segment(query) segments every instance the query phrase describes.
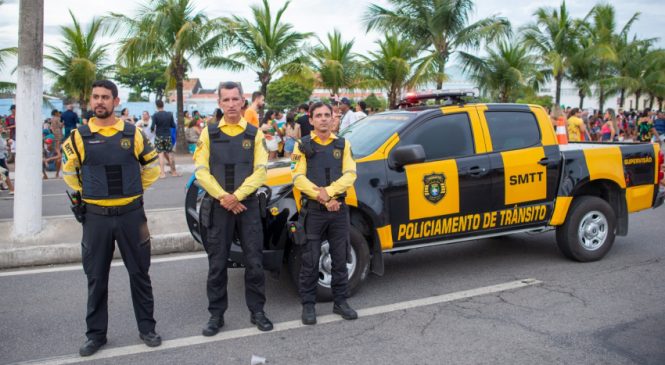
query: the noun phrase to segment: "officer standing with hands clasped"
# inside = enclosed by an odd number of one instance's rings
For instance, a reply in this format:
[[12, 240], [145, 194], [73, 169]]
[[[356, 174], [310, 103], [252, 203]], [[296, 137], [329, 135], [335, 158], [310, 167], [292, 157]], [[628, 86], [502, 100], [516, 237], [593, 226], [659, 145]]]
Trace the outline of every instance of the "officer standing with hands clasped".
[[140, 337], [147, 346], [154, 347], [161, 345], [161, 337], [155, 332], [154, 305], [151, 282], [149, 274], [151, 245], [146, 216], [143, 207], [143, 192], [158, 179], [157, 155], [141, 131], [114, 116], [114, 109], [119, 103], [117, 86], [112, 81], [103, 80], [93, 83], [90, 105], [95, 114], [88, 124], [75, 129], [63, 144], [63, 177], [68, 186], [76, 191], [73, 209], [77, 218], [83, 225], [82, 250], [82, 260], [88, 283], [87, 326], [86, 341], [79, 351], [81, 356], [91, 356], [107, 342], [108, 312], [108, 283], [110, 266], [116, 241], [129, 275], [132, 300]]
[[326, 236], [329, 243], [332, 262], [332, 288], [334, 301], [333, 312], [348, 320], [358, 319], [357, 313], [347, 304], [348, 288], [347, 255], [350, 227], [348, 206], [344, 202], [346, 192], [353, 184], [356, 178], [356, 164], [352, 157], [350, 143], [344, 139], [332, 134], [332, 106], [318, 102], [311, 105], [309, 112], [310, 121], [314, 129], [309, 136], [305, 136], [296, 144], [292, 158], [292, 175], [295, 187], [301, 191], [305, 197], [301, 214], [306, 210], [304, 225], [307, 241], [302, 247], [302, 264], [299, 277], [299, 290], [303, 307], [302, 312], [302, 323], [308, 325], [316, 324], [315, 305], [322, 237]]
[[196, 168], [195, 175], [200, 184], [207, 193], [201, 204], [201, 223], [206, 229], [204, 244], [208, 256], [209, 266], [207, 289], [210, 317], [202, 332], [203, 336], [215, 336], [224, 324], [223, 316], [228, 307], [227, 286], [227, 266], [230, 247], [236, 230], [238, 233], [245, 261], [245, 293], [246, 303], [251, 313], [250, 320], [260, 331], [269, 331], [273, 329], [273, 325], [264, 313], [265, 295], [265, 281], [262, 260], [263, 235], [258, 199], [254, 193], [265, 182], [267, 174], [266, 168], [268, 153], [262, 131], [250, 124], [242, 117], [241, 111], [244, 101], [241, 86], [233, 82], [223, 82], [219, 89], [219, 106], [224, 112], [223, 118], [218, 122], [209, 124], [201, 133], [194, 156]]

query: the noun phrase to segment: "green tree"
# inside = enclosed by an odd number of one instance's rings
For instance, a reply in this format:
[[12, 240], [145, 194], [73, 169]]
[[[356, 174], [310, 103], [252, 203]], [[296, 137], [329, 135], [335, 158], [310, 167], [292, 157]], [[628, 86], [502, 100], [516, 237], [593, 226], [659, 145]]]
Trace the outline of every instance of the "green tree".
[[579, 100], [579, 108], [582, 109], [584, 104], [584, 99], [592, 93], [592, 86], [597, 80], [597, 69], [590, 66], [594, 63], [593, 50], [593, 37], [581, 36], [578, 39], [579, 46], [571, 57], [570, 67], [569, 68], [566, 77], [573, 82], [578, 91]]
[[375, 111], [382, 111], [386, 109], [387, 103], [386, 99], [377, 97], [374, 93], [372, 93], [364, 100], [367, 105], [368, 108], [370, 108]]
[[536, 56], [530, 53], [529, 48], [520, 40], [499, 40], [490, 46], [486, 47], [487, 56], [481, 57], [464, 52], [460, 52], [460, 59], [463, 65], [463, 69], [479, 86], [483, 90], [489, 93], [492, 99], [503, 103], [515, 101], [525, 88], [531, 87], [536, 88], [544, 78], [544, 72], [540, 70]]
[[369, 52], [369, 57], [365, 56], [360, 56], [364, 61], [363, 67], [366, 77], [366, 85], [372, 87], [378, 87], [387, 90], [388, 102], [391, 109], [396, 107], [400, 96], [403, 89], [414, 86], [420, 83], [422, 79], [415, 66], [419, 49], [409, 38], [399, 36], [392, 34], [388, 34], [384, 40], [380, 40], [376, 42], [379, 47], [379, 51]]
[[122, 14], [111, 13], [110, 17], [114, 22], [113, 31], [125, 30], [125, 36], [121, 39], [118, 56], [119, 62], [130, 66], [154, 60], [164, 60], [168, 65], [169, 89], [176, 88], [178, 125], [177, 152], [187, 152], [187, 145], [184, 133], [184, 111], [183, 82], [194, 58], [198, 58], [203, 66], [207, 66], [211, 59], [218, 65], [225, 64], [233, 66], [234, 62], [222, 56], [227, 32], [220, 18], [209, 19], [203, 12], [197, 11], [191, 0], [149, 0], [146, 4], [140, 6], [136, 15], [130, 17]]
[[229, 63], [226, 59], [219, 63], [217, 59], [208, 59], [206, 64], [210, 66], [238, 69], [248, 68], [254, 71], [261, 86], [261, 92], [267, 95], [268, 91], [268, 85], [276, 73], [283, 72], [289, 72], [294, 73], [294, 69], [305, 67], [306, 62], [302, 54], [302, 44], [304, 40], [311, 36], [311, 33], [301, 33], [293, 30], [292, 24], [283, 22], [282, 17], [290, 2], [286, 1], [283, 7], [273, 16], [268, 0], [263, 0], [263, 6], [251, 6], [253, 18], [249, 19], [236, 16], [225, 19], [234, 45], [238, 50], [228, 57], [236, 62]]
[[[151, 93], [155, 94], [156, 100], [162, 100], [168, 82], [167, 67], [165, 63], [159, 60], [155, 60], [143, 64], [139, 64], [128, 66], [117, 66], [115, 78], [119, 83], [132, 89], [132, 93], [140, 100], [148, 100]], [[142, 95], [147, 93], [147, 97]]]
[[268, 106], [272, 109], [277, 109], [281, 110], [294, 108], [303, 103], [308, 101], [314, 88], [309, 88], [297, 82], [284, 79], [279, 79], [272, 82], [268, 85], [268, 94], [266, 101]]
[[473, 10], [474, 4], [473, 0], [388, 0], [393, 9], [389, 9], [372, 3], [363, 16], [368, 31], [374, 29], [397, 33], [406, 36], [420, 49], [424, 51], [425, 55], [420, 61], [418, 67], [429, 72], [433, 71], [437, 88], [441, 89], [446, 78], [445, 71], [445, 66], [451, 54], [460, 49], [469, 48], [478, 48], [483, 41], [492, 41], [509, 34], [511, 28], [508, 20], [502, 17], [493, 16], [479, 20], [469, 25], [469, 17]]
[[555, 104], [560, 106], [561, 96], [561, 85], [570, 67], [572, 57], [576, 52], [576, 47], [577, 22], [572, 18], [567, 9], [565, 0], [558, 9], [554, 8], [544, 7], [537, 9], [534, 14], [536, 18], [536, 22], [528, 25], [523, 28], [523, 33], [526, 45], [537, 51], [541, 59], [542, 63], [551, 69], [551, 73], [555, 80], [556, 87], [555, 92]]
[[82, 29], [79, 22], [71, 11], [69, 11], [73, 24], [69, 26], [61, 26], [60, 28], [63, 39], [63, 45], [59, 47], [50, 45], [46, 47], [51, 52], [43, 57], [52, 64], [53, 68], [43, 68], [49, 74], [55, 78], [55, 88], [62, 90], [69, 96], [78, 101], [82, 112], [86, 112], [91, 92], [91, 86], [95, 80], [106, 78], [114, 67], [107, 64], [108, 44], [99, 44], [99, 37], [102, 31], [103, 19], [94, 17], [86, 30]]
[[[0, 49], [0, 71], [5, 66], [7, 58], [11, 56], [16, 56], [18, 52], [18, 47], [10, 47], [8, 48]], [[0, 93], [14, 91], [16, 87], [15, 83], [3, 81], [0, 81]]]
[[319, 45], [313, 50], [312, 55], [314, 59], [314, 69], [319, 73], [321, 86], [325, 88], [330, 89], [333, 94], [338, 95], [340, 88], [352, 88], [357, 69], [352, 50], [354, 40], [344, 42], [340, 33], [336, 29], [332, 33], [328, 33], [327, 37], [328, 43], [319, 40]]

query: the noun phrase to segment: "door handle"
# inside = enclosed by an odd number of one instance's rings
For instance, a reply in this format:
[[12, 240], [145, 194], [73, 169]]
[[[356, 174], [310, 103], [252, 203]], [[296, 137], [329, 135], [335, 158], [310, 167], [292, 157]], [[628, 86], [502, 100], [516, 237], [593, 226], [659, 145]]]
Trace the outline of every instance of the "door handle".
[[543, 166], [548, 166], [550, 164], [551, 160], [549, 158], [545, 157], [540, 160], [539, 160], [538, 164], [539, 164]]
[[487, 171], [487, 169], [483, 167], [477, 166], [471, 166], [467, 171], [469, 175], [477, 177], [480, 176], [484, 175]]

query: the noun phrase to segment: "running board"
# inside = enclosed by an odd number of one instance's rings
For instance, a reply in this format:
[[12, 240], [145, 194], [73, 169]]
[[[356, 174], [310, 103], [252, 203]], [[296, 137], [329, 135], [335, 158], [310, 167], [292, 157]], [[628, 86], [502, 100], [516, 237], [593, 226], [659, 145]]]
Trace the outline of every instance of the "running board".
[[548, 231], [554, 227], [546, 226], [544, 227], [529, 228], [509, 231], [505, 231], [498, 233], [488, 234], [477, 236], [473, 236], [441, 241], [432, 242], [401, 247], [394, 248], [382, 251], [383, 253], [387, 253], [403, 251], [414, 249], [430, 247], [434, 246], [445, 245], [463, 242], [467, 241], [471, 241], [494, 237], [507, 235], [511, 234], [526, 233], [540, 233]]

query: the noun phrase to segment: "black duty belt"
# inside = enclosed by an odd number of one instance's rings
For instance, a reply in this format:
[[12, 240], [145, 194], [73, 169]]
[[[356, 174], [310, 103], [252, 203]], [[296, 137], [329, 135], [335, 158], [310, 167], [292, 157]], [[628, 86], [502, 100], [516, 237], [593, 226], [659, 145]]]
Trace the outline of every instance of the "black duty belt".
[[93, 214], [108, 216], [117, 216], [122, 215], [140, 208], [143, 206], [143, 202], [142, 198], [138, 198], [128, 204], [123, 206], [102, 206], [91, 204], [86, 204], [86, 211]]
[[[316, 200], [310, 200], [308, 199], [305, 204], [305, 207], [310, 210], [314, 210], [327, 211], [327, 209], [325, 205], [321, 204]], [[343, 201], [339, 202], [343, 205], [344, 203]]]

